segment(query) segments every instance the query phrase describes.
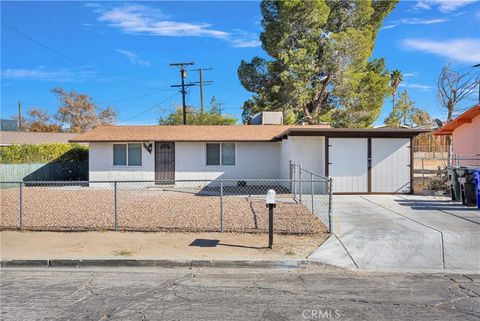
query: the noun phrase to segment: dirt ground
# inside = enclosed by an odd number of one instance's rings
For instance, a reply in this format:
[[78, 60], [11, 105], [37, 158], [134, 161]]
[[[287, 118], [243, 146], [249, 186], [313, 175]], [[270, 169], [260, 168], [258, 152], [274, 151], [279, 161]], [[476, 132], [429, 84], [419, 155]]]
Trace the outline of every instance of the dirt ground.
[[[273, 249], [266, 248], [268, 244], [268, 234], [222, 233], [179, 233], [159, 232], [155, 233], [135, 232], [31, 232], [8, 231], [1, 231], [0, 236], [0, 255], [2, 259], [42, 259], [71, 258], [82, 259], [107, 258], [174, 259], [178, 260], [199, 259], [213, 260], [218, 259], [227, 260], [240, 259], [257, 260], [274, 259], [305, 258], [326, 240], [328, 234], [306, 235], [275, 235]], [[218, 245], [209, 247], [212, 240], [218, 240]], [[191, 244], [196, 241], [197, 247]]]
[[445, 168], [446, 164], [446, 160], [438, 159], [423, 159], [423, 175], [422, 172], [422, 158], [414, 158], [414, 194], [421, 194], [423, 189], [426, 189], [429, 183], [430, 178], [436, 176], [439, 168]]
[[[118, 216], [118, 226], [120, 230], [141, 231], [220, 231], [220, 197], [196, 193], [156, 189], [141, 188], [129, 190], [121, 190], [117, 192]], [[23, 229], [30, 230], [64, 231], [111, 230], [115, 228], [114, 194], [113, 190], [98, 188], [74, 186], [66, 187], [32, 187], [26, 186], [23, 190]], [[223, 226], [225, 231], [242, 232], [268, 232], [268, 210], [263, 197], [235, 196], [223, 196]], [[292, 198], [285, 197], [285, 201], [278, 203], [275, 211], [274, 230], [279, 233], [302, 234], [324, 233], [326, 228], [317, 217], [310, 212], [304, 205], [293, 202]], [[19, 227], [20, 200], [18, 188], [0, 189], [1, 202], [0, 229], [15, 229]], [[280, 200], [283, 195], [277, 195]]]

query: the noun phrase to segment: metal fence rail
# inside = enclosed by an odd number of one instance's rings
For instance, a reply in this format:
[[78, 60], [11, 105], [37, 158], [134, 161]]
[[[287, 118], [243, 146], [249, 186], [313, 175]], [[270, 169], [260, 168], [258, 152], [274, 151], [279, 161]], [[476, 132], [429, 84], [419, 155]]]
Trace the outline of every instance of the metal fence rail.
[[[265, 195], [270, 188], [277, 192], [277, 202], [275, 225], [275, 231], [282, 233], [317, 233], [327, 231], [331, 227], [329, 212], [331, 198], [329, 181], [313, 177], [309, 180], [281, 179], [237, 179], [150, 181], [52, 181], [0, 182], [1, 213], [0, 222], [0, 229], [46, 230], [61, 231], [106, 230], [153, 231], [225, 231], [266, 232], [268, 228], [268, 211], [265, 205]], [[291, 187], [297, 187], [294, 195]]]
[[453, 166], [475, 167], [477, 168], [480, 167], [480, 154], [461, 154], [463, 155], [458, 154], [454, 154], [451, 156], [451, 160], [450, 165]]

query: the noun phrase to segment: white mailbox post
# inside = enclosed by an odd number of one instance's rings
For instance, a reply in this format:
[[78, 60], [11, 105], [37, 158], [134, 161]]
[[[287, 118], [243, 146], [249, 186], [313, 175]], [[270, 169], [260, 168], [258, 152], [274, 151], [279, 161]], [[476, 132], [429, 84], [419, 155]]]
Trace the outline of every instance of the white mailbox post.
[[273, 215], [274, 209], [276, 205], [276, 193], [273, 189], [269, 189], [266, 195], [266, 205], [269, 209], [269, 243], [268, 247], [272, 249], [273, 243]]

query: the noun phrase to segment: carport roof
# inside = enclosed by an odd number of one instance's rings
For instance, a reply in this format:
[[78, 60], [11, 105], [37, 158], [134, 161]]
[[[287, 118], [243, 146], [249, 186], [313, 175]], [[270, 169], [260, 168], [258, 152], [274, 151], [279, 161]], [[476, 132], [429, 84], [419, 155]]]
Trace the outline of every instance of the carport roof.
[[326, 125], [300, 125], [296, 126], [286, 125], [235, 125], [225, 126], [203, 125], [159, 125], [155, 126], [100, 126], [88, 132], [79, 135], [70, 140], [70, 142], [119, 142], [152, 141], [203, 142], [224, 142], [231, 141], [239, 142], [243, 141], [260, 142], [276, 141], [290, 136], [326, 136], [357, 137], [412, 137], [429, 130], [417, 129], [399, 129], [385, 128], [363, 129], [330, 128]]
[[275, 140], [280, 140], [286, 138], [289, 136], [317, 136], [340, 137], [367, 137], [390, 138], [407, 138], [414, 137], [421, 133], [430, 132], [430, 129], [418, 129], [396, 128], [311, 128], [304, 126], [306, 127], [299, 127], [291, 128], [285, 132], [275, 137]]

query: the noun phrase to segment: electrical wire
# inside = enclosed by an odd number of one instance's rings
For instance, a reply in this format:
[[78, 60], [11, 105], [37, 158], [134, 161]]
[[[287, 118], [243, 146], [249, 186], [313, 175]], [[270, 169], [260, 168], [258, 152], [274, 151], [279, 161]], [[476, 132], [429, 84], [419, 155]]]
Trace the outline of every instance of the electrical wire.
[[142, 115], [155, 109], [161, 108], [161, 106], [158, 106], [164, 103], [179, 93], [176, 92], [170, 96], [158, 103], [154, 106], [143, 111], [126, 119], [120, 120], [118, 123], [126, 122], [131, 120]]
[[26, 39], [44, 48], [57, 55], [70, 62], [83, 68], [90, 69], [95, 71], [99, 74], [105, 77], [134, 86], [135, 86], [151, 90], [160, 91], [164, 91], [164, 89], [155, 88], [142, 85], [125, 80], [108, 74], [101, 71], [91, 66], [86, 65], [54, 49], [24, 33], [20, 31], [14, 27], [8, 24], [3, 21], [0, 22], [4, 26], [20, 35]]
[[[117, 102], [121, 102], [125, 101], [138, 99], [151, 96], [158, 95], [162, 94], [162, 92], [156, 92], [147, 94], [144, 95], [134, 96], [123, 98], [116, 99], [110, 100], [94, 102], [97, 104], [105, 104]], [[22, 100], [22, 104], [36, 106], [40, 106], [45, 104], [38, 103], [34, 103]]]
[[151, 96], [162, 94], [161, 92], [154, 92], [156, 93], [151, 93], [143, 95], [129, 97], [112, 100], [102, 101], [96, 103], [101, 104], [103, 104], [117, 102], [121, 102], [125, 101], [138, 99], [146, 97]]

